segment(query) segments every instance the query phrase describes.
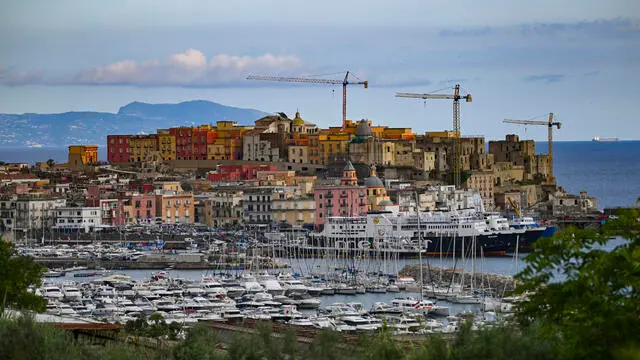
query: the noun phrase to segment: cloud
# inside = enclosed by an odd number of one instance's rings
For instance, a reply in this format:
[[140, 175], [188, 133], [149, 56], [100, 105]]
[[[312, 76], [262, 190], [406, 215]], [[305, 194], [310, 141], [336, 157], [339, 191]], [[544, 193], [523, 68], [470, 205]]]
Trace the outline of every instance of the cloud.
[[44, 77], [44, 71], [42, 70], [19, 72], [9, 72], [5, 67], [0, 67], [0, 85], [15, 86], [29, 85], [36, 84], [40, 84]]
[[594, 76], [599, 74], [601, 72], [598, 70], [594, 70], [590, 71], [583, 73], [584, 76]]
[[146, 87], [161, 86], [206, 87], [217, 87], [233, 85], [244, 82], [247, 75], [251, 73], [275, 73], [290, 72], [302, 66], [302, 62], [297, 56], [276, 56], [268, 53], [257, 57], [243, 56], [235, 56], [224, 54], [215, 55], [209, 61], [201, 51], [193, 49], [187, 49], [184, 53], [174, 54], [164, 61], [156, 60], [150, 60], [145, 62], [125, 61], [118, 62], [102, 67], [94, 67], [69, 78], [62, 83], [77, 85], [129, 85]]
[[523, 81], [528, 82], [535, 82], [539, 81], [541, 82], [552, 83], [559, 82], [565, 79], [567, 75], [559, 74], [543, 74], [539, 75], [530, 75], [524, 78], [523, 77]]
[[182, 53], [173, 54], [162, 60], [154, 59], [141, 62], [126, 60], [117, 62], [104, 66], [93, 67], [72, 75], [59, 78], [45, 79], [43, 71], [4, 75], [0, 79], [0, 84], [17, 86], [38, 83], [49, 85], [126, 85], [144, 87], [176, 86], [181, 87], [221, 87], [247, 84], [245, 77], [251, 73], [277, 74], [290, 73], [303, 67], [301, 59], [295, 56], [278, 56], [267, 53], [256, 57], [221, 54], [216, 55], [209, 59], [201, 52], [195, 49], [189, 49]]

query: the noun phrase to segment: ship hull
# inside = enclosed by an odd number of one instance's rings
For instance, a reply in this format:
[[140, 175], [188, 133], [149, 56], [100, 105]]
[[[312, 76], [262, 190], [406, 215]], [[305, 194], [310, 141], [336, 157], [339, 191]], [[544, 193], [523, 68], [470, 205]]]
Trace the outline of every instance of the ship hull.
[[[427, 236], [421, 240], [413, 239], [413, 244], [421, 244], [422, 250], [422, 255], [452, 255], [461, 256], [463, 252], [467, 255], [502, 256], [507, 254], [508, 250], [514, 247], [519, 238], [524, 232], [505, 231], [466, 237], [452, 236]], [[283, 246], [281, 250], [281, 255], [285, 256], [289, 255], [298, 257], [335, 256], [369, 256], [374, 257], [385, 253], [387, 257], [414, 258], [421, 256], [417, 246], [412, 248], [387, 248], [382, 244], [376, 242], [372, 245], [360, 238], [335, 240], [313, 239], [312, 244]]]
[[[518, 250], [521, 252], [528, 252], [532, 251], [532, 246], [539, 238], [544, 237], [552, 237], [556, 230], [555, 226], [550, 226], [545, 228], [539, 228], [531, 229], [533, 228], [526, 229], [525, 234], [521, 236], [518, 240]], [[515, 243], [514, 246], [508, 249], [509, 253], [515, 250]]]

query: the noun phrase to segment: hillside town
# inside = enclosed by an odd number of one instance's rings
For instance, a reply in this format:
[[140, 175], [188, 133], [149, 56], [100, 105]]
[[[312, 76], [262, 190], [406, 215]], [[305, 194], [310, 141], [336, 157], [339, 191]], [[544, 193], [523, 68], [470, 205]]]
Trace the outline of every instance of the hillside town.
[[[234, 121], [219, 121], [214, 125], [207, 125], [158, 129], [156, 134], [132, 135], [107, 135], [107, 162], [99, 161], [97, 145], [70, 145], [67, 163], [41, 162], [32, 167], [28, 164], [5, 164], [0, 166], [1, 191], [0, 210], [0, 230], [6, 238], [30, 238], [37, 230], [55, 229], [60, 233], [79, 231], [87, 233], [125, 225], [194, 224], [218, 228], [293, 228], [321, 231], [330, 217], [355, 217], [378, 211], [397, 213], [474, 209], [483, 212], [497, 211], [508, 214], [524, 212], [543, 220], [572, 216], [586, 216], [597, 212], [597, 201], [584, 192], [578, 195], [566, 194], [550, 173], [550, 156], [536, 153], [534, 140], [522, 140], [515, 134], [507, 135], [504, 140], [486, 142], [483, 136], [464, 136], [452, 131], [434, 131], [417, 134], [411, 128], [376, 126], [369, 120], [344, 121], [342, 127], [319, 128], [296, 113], [292, 120], [284, 112], [258, 119], [253, 126], [240, 126]], [[457, 189], [452, 183], [452, 169], [458, 162], [463, 181]], [[456, 140], [459, 145], [458, 158], [454, 158]]]

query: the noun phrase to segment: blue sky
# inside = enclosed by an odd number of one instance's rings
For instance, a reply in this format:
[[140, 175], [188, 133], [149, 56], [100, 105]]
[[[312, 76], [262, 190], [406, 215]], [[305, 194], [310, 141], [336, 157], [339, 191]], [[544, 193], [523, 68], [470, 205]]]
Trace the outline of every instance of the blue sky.
[[417, 131], [451, 129], [451, 104], [447, 101], [424, 101], [394, 98], [395, 92], [447, 92], [457, 82], [473, 96], [474, 102], [462, 105], [462, 130], [465, 135], [484, 135], [493, 140], [515, 132], [526, 138], [545, 140], [546, 128], [501, 124], [502, 118], [541, 119], [549, 112], [556, 113], [563, 126], [556, 136], [557, 140], [587, 140], [594, 136], [615, 136], [627, 139], [640, 138], [640, 106], [635, 99], [640, 78], [640, 5], [633, 0], [619, 1], [566, 0], [562, 1], [366, 1], [362, 0], [317, 2], [241, 0], [230, 2], [188, 0], [184, 1], [30, 1], [4, 0], [0, 6], [0, 113], [53, 112], [76, 110], [114, 111], [131, 101], [172, 102], [195, 99], [207, 99], [229, 105], [292, 113], [299, 109], [305, 119], [326, 127], [341, 120], [341, 89], [322, 86], [252, 82], [243, 79], [249, 74], [300, 76], [320, 75], [338, 80], [346, 69], [370, 83], [370, 89], [349, 87], [348, 116], [354, 119], [367, 118], [380, 125], [413, 127]]

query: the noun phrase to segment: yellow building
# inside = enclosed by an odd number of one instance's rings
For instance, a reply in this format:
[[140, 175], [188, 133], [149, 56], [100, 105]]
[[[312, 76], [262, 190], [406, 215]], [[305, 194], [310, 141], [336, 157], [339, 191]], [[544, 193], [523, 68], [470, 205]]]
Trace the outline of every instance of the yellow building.
[[169, 133], [169, 130], [163, 130], [157, 130], [157, 143], [159, 153], [163, 160], [176, 160], [176, 141], [175, 136]]
[[243, 137], [245, 133], [253, 129], [253, 127], [247, 126], [238, 126], [236, 121], [218, 121], [215, 130], [207, 140], [207, 159], [214, 160], [241, 160], [243, 157]]
[[128, 142], [129, 148], [129, 152], [130, 156], [129, 161], [131, 163], [138, 163], [145, 162], [148, 156], [154, 152], [158, 151], [157, 136], [158, 135], [153, 134], [149, 135], [135, 135], [130, 137]]
[[154, 189], [159, 190], [163, 192], [171, 191], [174, 192], [182, 192], [184, 191], [179, 181], [157, 181], [153, 183], [153, 185]]
[[364, 184], [366, 188], [367, 194], [367, 211], [378, 210], [385, 210], [385, 206], [391, 205], [390, 197], [388, 196], [385, 188], [383, 183], [377, 176], [375, 164], [370, 167], [370, 176], [364, 180]]
[[190, 224], [194, 223], [194, 197], [192, 193], [166, 193], [168, 194], [156, 195], [156, 216], [162, 218], [163, 223], [170, 224], [179, 223], [186, 224]]
[[342, 134], [330, 134], [326, 135], [322, 134], [319, 135], [319, 159], [321, 164], [326, 165], [331, 161], [345, 157], [348, 152], [348, 145], [351, 138], [349, 134], [344, 133]]
[[70, 169], [78, 169], [82, 168], [86, 165], [93, 164], [98, 162], [98, 145], [71, 145], [68, 149], [68, 165]]
[[271, 204], [272, 219], [276, 222], [286, 222], [294, 226], [299, 227], [305, 224], [313, 224], [315, 220], [315, 201], [313, 197], [304, 197], [302, 198], [272, 199]]

